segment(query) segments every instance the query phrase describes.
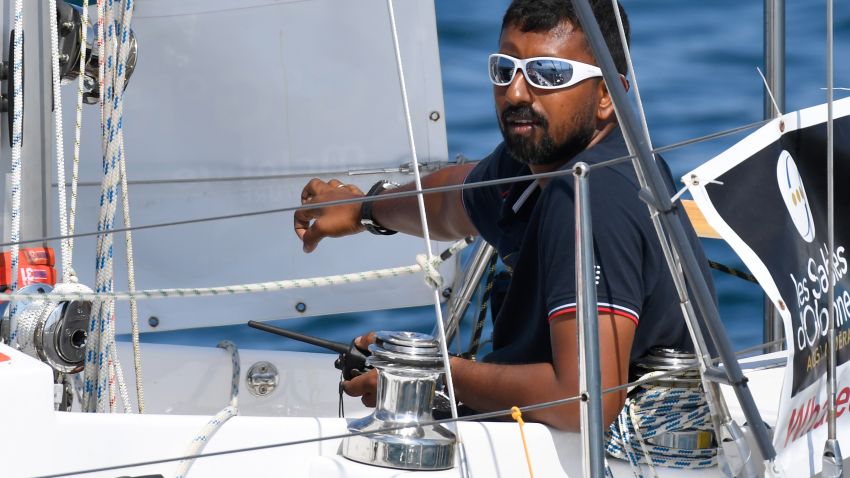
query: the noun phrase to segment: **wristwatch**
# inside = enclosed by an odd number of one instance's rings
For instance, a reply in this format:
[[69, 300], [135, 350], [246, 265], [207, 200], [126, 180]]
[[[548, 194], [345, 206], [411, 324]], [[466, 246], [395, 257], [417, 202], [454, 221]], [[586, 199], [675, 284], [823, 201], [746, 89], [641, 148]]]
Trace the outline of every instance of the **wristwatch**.
[[[370, 233], [378, 235], [392, 235], [398, 232], [387, 228], [379, 224], [373, 217], [373, 201], [367, 201], [361, 204], [360, 222]], [[387, 190], [391, 190], [400, 187], [396, 183], [386, 180], [380, 180], [372, 186], [365, 197], [371, 197], [376, 196]]]

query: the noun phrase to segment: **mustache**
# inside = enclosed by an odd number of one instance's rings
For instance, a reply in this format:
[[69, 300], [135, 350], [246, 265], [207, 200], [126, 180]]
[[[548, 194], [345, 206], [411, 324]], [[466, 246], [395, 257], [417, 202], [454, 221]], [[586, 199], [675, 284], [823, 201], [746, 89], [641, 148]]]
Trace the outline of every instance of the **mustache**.
[[506, 124], [510, 122], [521, 121], [532, 121], [546, 127], [548, 124], [547, 120], [541, 115], [535, 111], [530, 105], [517, 105], [515, 106], [509, 106], [502, 112], [501, 117], [503, 124]]

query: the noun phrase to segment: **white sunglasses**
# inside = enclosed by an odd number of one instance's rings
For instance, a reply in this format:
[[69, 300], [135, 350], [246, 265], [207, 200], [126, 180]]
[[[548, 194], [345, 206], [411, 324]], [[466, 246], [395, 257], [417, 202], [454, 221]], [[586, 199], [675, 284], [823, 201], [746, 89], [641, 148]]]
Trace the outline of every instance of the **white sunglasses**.
[[489, 59], [489, 76], [492, 83], [498, 86], [507, 86], [512, 82], [518, 70], [522, 70], [526, 81], [537, 88], [546, 89], [556, 89], [569, 87], [589, 78], [602, 76], [601, 68], [577, 61], [553, 57], [536, 57], [521, 60], [504, 54], [490, 54]]

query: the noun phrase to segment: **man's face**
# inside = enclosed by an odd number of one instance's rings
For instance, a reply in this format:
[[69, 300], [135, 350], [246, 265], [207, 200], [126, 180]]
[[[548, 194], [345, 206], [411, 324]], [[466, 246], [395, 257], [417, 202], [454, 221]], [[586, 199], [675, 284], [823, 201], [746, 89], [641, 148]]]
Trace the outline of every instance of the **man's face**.
[[[542, 165], [567, 161], [587, 146], [595, 132], [598, 79], [591, 78], [569, 87], [560, 89], [540, 89], [528, 83], [521, 71], [517, 71], [511, 83], [506, 86], [493, 86], [498, 121], [508, 150], [515, 159], [525, 164]], [[499, 52], [520, 59], [535, 57], [555, 57], [574, 60], [593, 65], [595, 61], [587, 50], [584, 33], [566, 22], [547, 32], [524, 32], [511, 25], [502, 31]]]

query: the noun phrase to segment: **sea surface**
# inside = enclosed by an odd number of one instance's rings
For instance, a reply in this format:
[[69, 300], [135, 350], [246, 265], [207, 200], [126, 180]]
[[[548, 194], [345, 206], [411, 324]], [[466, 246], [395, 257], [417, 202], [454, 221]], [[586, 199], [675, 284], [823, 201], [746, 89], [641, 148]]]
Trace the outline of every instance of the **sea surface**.
[[[664, 146], [751, 123], [763, 119], [763, 83], [756, 69], [763, 66], [763, 0], [624, 0], [632, 27], [632, 56], [654, 146]], [[496, 50], [501, 19], [509, 0], [436, 0], [436, 6], [450, 158], [460, 154], [476, 159], [486, 156], [501, 139], [496, 123], [491, 86], [486, 75], [487, 56]], [[786, 0], [786, 110], [791, 111], [823, 103], [826, 99], [826, 1]], [[339, 316], [332, 320], [290, 319], [278, 325], [345, 343], [364, 331], [386, 328], [431, 332], [435, 318], [433, 306], [411, 309]], [[723, 320], [736, 350], [762, 343], [763, 294], [756, 285], [716, 272], [715, 277]], [[242, 326], [229, 326], [188, 331], [143, 334], [142, 341], [213, 346], [223, 339], [234, 340], [240, 347], [316, 351], [314, 347], [285, 340]], [[664, 154], [677, 178], [742, 139], [741, 134], [683, 148]], [[835, 2], [835, 87], [850, 88], [850, 11], [844, 2]], [[719, 241], [705, 240], [708, 258], [741, 269], [745, 268], [736, 255]], [[838, 90], [835, 98], [847, 97], [848, 91]]]

